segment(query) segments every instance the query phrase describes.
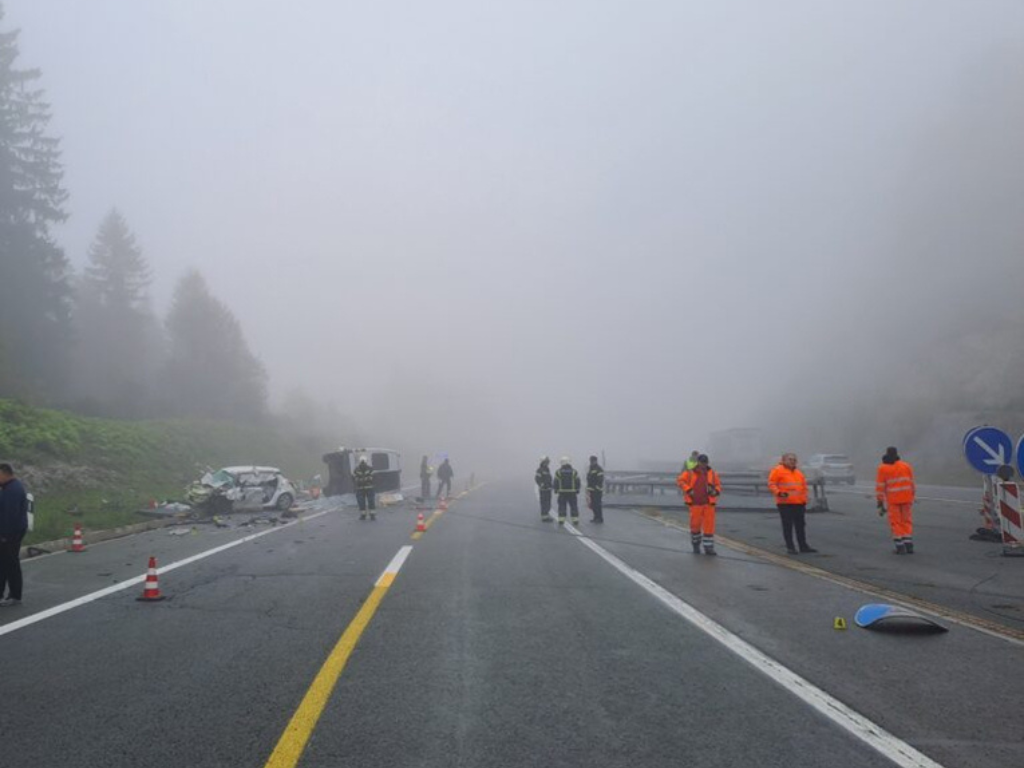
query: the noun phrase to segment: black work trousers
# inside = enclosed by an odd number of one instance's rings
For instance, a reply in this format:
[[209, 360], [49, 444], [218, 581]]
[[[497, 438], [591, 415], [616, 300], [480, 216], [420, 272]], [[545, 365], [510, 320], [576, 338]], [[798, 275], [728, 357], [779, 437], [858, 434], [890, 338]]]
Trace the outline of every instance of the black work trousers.
[[602, 504], [603, 496], [603, 490], [590, 490], [588, 493], [591, 509], [593, 514], [593, 518], [595, 522], [603, 522], [603, 508]]
[[439, 479], [438, 483], [437, 498], [442, 498], [442, 494], [446, 498], [451, 495], [451, 478], [445, 478], [443, 479]]
[[778, 508], [780, 515], [785, 544], [788, 549], [795, 549], [793, 535], [795, 530], [797, 546], [802, 549], [808, 547], [805, 531], [805, 520], [806, 504], [778, 504]]
[[541, 515], [544, 516], [548, 516], [551, 510], [552, 504], [552, 491], [548, 489], [546, 490], [539, 490], [540, 507]]
[[0, 543], [0, 598], [4, 597], [4, 591], [9, 588], [9, 592], [6, 596], [20, 601], [22, 597], [23, 582], [20, 561], [20, 548], [24, 533], [14, 536], [6, 536], [4, 541]]
[[430, 477], [426, 476], [421, 478], [421, 497], [428, 500], [431, 496], [431, 484]]
[[578, 509], [578, 493], [567, 492], [558, 494], [557, 502], [558, 508], [558, 516], [563, 519], [566, 514], [566, 507], [570, 509], [572, 518], [578, 518], [579, 514]]
[[356, 492], [357, 501], [361, 512], [365, 512], [367, 507], [371, 510], [375, 510], [375, 489], [358, 489]]

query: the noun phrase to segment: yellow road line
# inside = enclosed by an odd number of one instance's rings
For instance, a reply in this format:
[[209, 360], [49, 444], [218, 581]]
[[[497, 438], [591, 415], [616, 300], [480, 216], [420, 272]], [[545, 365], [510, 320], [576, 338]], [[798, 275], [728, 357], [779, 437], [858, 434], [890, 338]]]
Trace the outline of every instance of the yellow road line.
[[[946, 620], [1013, 643], [1024, 645], [1024, 632], [977, 616], [903, 593], [837, 574], [805, 562], [782, 556], [716, 533], [714, 539], [733, 549], [786, 568], [913, 609], [929, 613]], [[642, 515], [658, 520], [667, 526], [688, 532], [688, 528], [674, 520], [665, 517], [656, 510], [641, 510]]]
[[378, 579], [370, 595], [346, 629], [317, 674], [299, 706], [286, 727], [264, 768], [292, 768], [296, 766], [346, 664], [360, 638], [396, 577], [399, 569], [411, 550], [411, 546], [403, 547]]

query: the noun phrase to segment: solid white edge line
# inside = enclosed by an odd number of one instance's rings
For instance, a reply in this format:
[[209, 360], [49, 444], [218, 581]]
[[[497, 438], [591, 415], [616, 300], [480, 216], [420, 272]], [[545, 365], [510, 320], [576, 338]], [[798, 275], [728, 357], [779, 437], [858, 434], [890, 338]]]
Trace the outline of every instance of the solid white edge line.
[[569, 528], [579, 541], [638, 585], [642, 587], [672, 610], [845, 730], [903, 768], [943, 768], [941, 764], [934, 761], [908, 744], [740, 638], [715, 621], [656, 583], [574, 529]]
[[397, 575], [397, 574], [413, 549], [412, 545], [405, 545], [400, 548], [398, 552], [381, 574], [377, 581], [375, 582], [375, 586], [380, 586], [386, 575]]
[[[0, 636], [4, 635], [80, 606], [144, 582], [148, 573], [127, 580], [39, 612], [0, 627]], [[256, 533], [158, 568], [157, 573], [165, 573], [269, 534], [289, 528], [302, 521], [308, 521], [324, 515], [333, 510], [325, 510], [267, 530]]]

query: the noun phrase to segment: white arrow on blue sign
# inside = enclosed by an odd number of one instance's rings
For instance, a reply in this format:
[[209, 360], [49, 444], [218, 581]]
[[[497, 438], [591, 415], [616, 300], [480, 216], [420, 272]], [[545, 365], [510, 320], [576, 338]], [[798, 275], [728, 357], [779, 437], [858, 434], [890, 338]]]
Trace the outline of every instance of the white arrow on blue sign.
[[974, 428], [967, 433], [964, 439], [964, 450], [966, 459], [971, 466], [978, 471], [985, 474], [994, 474], [999, 467], [1010, 463], [1013, 457], [1013, 444], [1011, 438], [1005, 432], [993, 427], [984, 426]]

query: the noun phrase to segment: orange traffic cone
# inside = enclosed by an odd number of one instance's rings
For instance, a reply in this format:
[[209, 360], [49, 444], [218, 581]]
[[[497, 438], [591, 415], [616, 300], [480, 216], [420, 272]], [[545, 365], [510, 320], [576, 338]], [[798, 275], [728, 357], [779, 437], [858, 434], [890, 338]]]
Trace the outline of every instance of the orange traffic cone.
[[421, 511], [417, 516], [416, 532], [425, 532], [426, 530], [425, 522], [423, 513]]
[[72, 546], [71, 548], [67, 550], [69, 552], [78, 553], [86, 551], [83, 541], [83, 535], [80, 523], [75, 523]]
[[158, 582], [156, 557], [151, 556], [149, 560], [148, 570], [143, 595], [137, 598], [138, 601], [159, 601], [165, 599], [165, 596], [161, 595]]

